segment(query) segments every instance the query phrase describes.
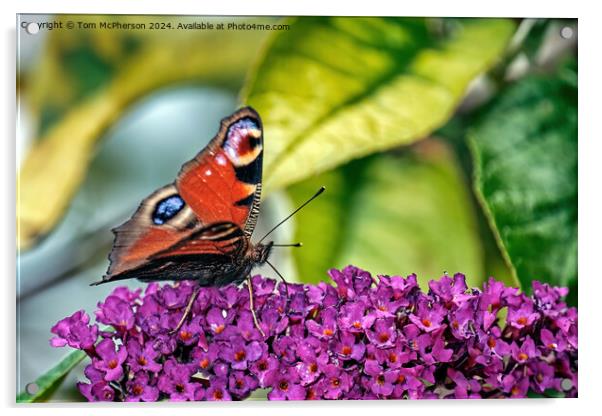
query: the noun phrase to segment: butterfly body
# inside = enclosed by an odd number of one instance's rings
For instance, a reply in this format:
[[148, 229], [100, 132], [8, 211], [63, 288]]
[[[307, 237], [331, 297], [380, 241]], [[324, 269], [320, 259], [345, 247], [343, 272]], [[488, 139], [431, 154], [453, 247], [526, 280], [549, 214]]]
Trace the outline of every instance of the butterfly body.
[[269, 256], [273, 243], [253, 244], [250, 240], [258, 218], [260, 206], [263, 149], [263, 138], [261, 121], [258, 114], [250, 107], [244, 107], [222, 121], [218, 133], [197, 156], [183, 165], [175, 181], [157, 190], [144, 200], [130, 219], [113, 230], [115, 237], [113, 248], [109, 256], [110, 265], [106, 274], [98, 284], [132, 278], [136, 278], [145, 282], [165, 280], [196, 280], [200, 286], [220, 286], [230, 283], [239, 283], [246, 278], [254, 267], [265, 262]]

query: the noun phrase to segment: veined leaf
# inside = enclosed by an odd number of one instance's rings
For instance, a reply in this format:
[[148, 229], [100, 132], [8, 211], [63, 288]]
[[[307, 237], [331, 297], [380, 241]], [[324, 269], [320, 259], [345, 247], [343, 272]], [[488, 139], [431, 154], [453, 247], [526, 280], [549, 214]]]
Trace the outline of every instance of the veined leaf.
[[251, 77], [242, 96], [242, 101], [255, 107], [263, 117], [266, 139], [264, 184], [269, 189], [283, 187], [327, 170], [352, 159], [403, 144], [408, 144], [424, 137], [447, 120], [462, 97], [470, 81], [493, 64], [503, 51], [514, 29], [512, 21], [500, 19], [461, 19], [449, 36], [435, 35], [428, 27], [428, 19], [392, 18], [303, 17], [289, 20], [290, 30], [276, 33]]
[[[202, 31], [187, 31], [188, 35], [178, 30], [172, 30], [168, 35], [153, 37], [152, 41], [139, 46], [125, 62], [115, 63], [115, 68], [94, 88], [90, 87], [60, 104], [52, 104], [49, 97], [43, 94], [39, 100], [40, 111], [52, 105], [58, 106], [62, 118], [50, 126], [42, 138], [37, 141], [24, 160], [18, 176], [17, 195], [18, 246], [22, 249], [27, 248], [51, 230], [62, 216], [67, 205], [84, 178], [98, 141], [106, 129], [114, 123], [131, 103], [148, 93], [164, 86], [181, 82], [207, 82], [213, 85], [221, 85], [238, 77], [242, 79], [245, 70], [262, 36], [261, 31], [220, 31], [215, 33]], [[57, 77], [57, 83], [67, 82], [69, 73]], [[65, 84], [66, 90], [78, 89], [78, 83]], [[57, 67], [65, 64], [60, 62], [51, 62]], [[97, 53], [95, 60], [105, 56]], [[97, 29], [103, 33], [112, 31]], [[52, 97], [61, 95], [55, 91]]]
[[567, 80], [532, 77], [520, 81], [499, 96], [484, 112], [481, 119], [468, 137], [474, 159], [475, 173], [474, 186], [508, 265], [525, 290], [529, 290], [533, 279], [564, 286], [576, 284], [577, 276], [577, 92], [575, 78]]
[[446, 270], [450, 273], [459, 272], [466, 274], [469, 285], [479, 285], [484, 277], [482, 273], [483, 258], [474, 211], [465, 181], [450, 150], [441, 141], [427, 140], [402, 156], [382, 155], [351, 162], [347, 165], [292, 186], [288, 191], [297, 205], [319, 185], [326, 184], [328, 190], [313, 205], [297, 218], [295, 241], [305, 241], [304, 248], [293, 251], [302, 281], [315, 283], [327, 279], [323, 271], [332, 267], [342, 267], [352, 264], [375, 273], [394, 275], [416, 273], [422, 287], [426, 289], [428, 280], [440, 277]]
[[16, 399], [17, 403], [30, 403], [39, 401], [47, 394], [57, 387], [58, 385], [73, 368], [87, 356], [83, 351], [75, 350], [62, 359], [57, 365], [41, 376], [34, 382], [37, 387], [35, 394], [30, 394], [26, 392], [22, 392], [18, 394]]

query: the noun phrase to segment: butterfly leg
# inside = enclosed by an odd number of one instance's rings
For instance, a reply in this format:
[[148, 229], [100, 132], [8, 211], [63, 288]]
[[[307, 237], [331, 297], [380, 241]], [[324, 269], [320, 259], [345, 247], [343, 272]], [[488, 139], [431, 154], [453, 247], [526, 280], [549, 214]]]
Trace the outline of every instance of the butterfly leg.
[[256, 327], [262, 335], [264, 337], [266, 336], [264, 332], [260, 326], [256, 315], [254, 304], [254, 298], [252, 284], [251, 277], [250, 274], [247, 278], [247, 283], [249, 294], [249, 304], [254, 323]]
[[176, 328], [171, 331], [170, 330], [170, 335], [177, 333], [182, 326], [186, 320], [191, 311], [193, 305], [200, 291], [201, 287], [202, 286], [196, 286], [192, 294], [191, 295], [183, 315], [177, 325]]

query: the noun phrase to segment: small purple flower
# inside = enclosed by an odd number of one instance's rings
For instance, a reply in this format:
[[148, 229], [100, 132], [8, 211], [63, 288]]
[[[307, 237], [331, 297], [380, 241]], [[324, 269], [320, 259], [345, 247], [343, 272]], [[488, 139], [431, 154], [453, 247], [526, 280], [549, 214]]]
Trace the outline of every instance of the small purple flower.
[[558, 352], [563, 352], [567, 347], [567, 343], [563, 337], [554, 335], [553, 332], [546, 328], [543, 328], [541, 331], [540, 338], [543, 345], [546, 349]]
[[340, 296], [345, 299], [352, 299], [359, 295], [366, 294], [373, 282], [371, 275], [367, 272], [352, 266], [347, 266], [341, 271], [334, 269], [329, 270], [329, 274], [332, 279], [337, 285], [337, 290]]
[[227, 387], [227, 382], [223, 379], [219, 378], [215, 378], [211, 380], [211, 386], [206, 390], [205, 396], [208, 401], [228, 401], [232, 400], [232, 399]]
[[406, 348], [406, 340], [403, 339], [403, 336], [399, 336], [394, 346], [386, 349], [378, 348], [374, 347], [372, 344], [368, 346], [367, 350], [369, 355], [374, 357], [380, 365], [385, 365], [389, 368], [395, 369], [400, 367], [417, 358], [416, 352]]
[[[177, 340], [185, 345], [192, 345], [197, 343], [203, 332], [201, 325], [202, 316], [197, 316], [189, 322], [184, 324], [177, 333]], [[203, 336], [204, 339], [204, 333]]]
[[252, 374], [257, 378], [259, 382], [259, 386], [263, 388], [268, 387], [273, 381], [269, 378], [274, 375], [279, 366], [279, 362], [274, 356], [270, 355], [264, 355], [252, 364], [249, 369], [251, 374]]
[[293, 367], [286, 367], [276, 371], [276, 372], [272, 377], [272, 389], [268, 394], [268, 399], [273, 400], [304, 400], [306, 396], [306, 391], [299, 383], [299, 376]]
[[406, 368], [402, 367], [397, 370], [397, 379], [394, 388], [393, 396], [397, 398], [403, 398], [405, 394], [410, 399], [417, 399], [422, 397], [425, 387], [424, 383], [420, 379], [422, 369], [418, 366], [410, 368]]
[[357, 301], [344, 304], [341, 308], [337, 320], [339, 326], [342, 330], [354, 333], [361, 333], [364, 329], [363, 324], [366, 311], [367, 308], [365, 302]]
[[[261, 335], [259, 331], [255, 325], [252, 315], [250, 311], [242, 311], [239, 315], [237, 321], [236, 327], [238, 333], [242, 336], [245, 341], [257, 340], [261, 340]], [[263, 327], [264, 331], [267, 328]]]
[[[278, 310], [279, 309], [267, 307], [262, 310], [260, 322], [260, 326], [265, 334], [268, 336], [277, 335], [281, 333], [288, 327], [289, 321], [287, 316], [283, 315], [283, 313]], [[279, 308], [284, 309], [284, 305]]]
[[213, 307], [207, 312], [206, 321], [211, 331], [215, 335], [219, 335], [225, 330], [227, 325], [231, 322], [233, 317], [232, 314], [228, 314], [225, 310], [215, 307]]
[[117, 296], [110, 295], [106, 299], [104, 303], [98, 302], [98, 309], [96, 312], [96, 321], [109, 325], [111, 325], [120, 330], [128, 330], [133, 328], [135, 321], [134, 314], [130, 305], [128, 302]]
[[56, 324], [51, 329], [51, 333], [56, 334], [50, 341], [50, 345], [54, 347], [61, 347], [67, 345], [74, 349], [88, 350], [92, 349], [98, 337], [98, 325], [89, 325], [89, 316], [83, 310], [79, 310], [69, 317], [63, 319]]
[[250, 362], [254, 362], [263, 355], [265, 350], [267, 350], [267, 346], [257, 341], [253, 341], [246, 343], [240, 336], [231, 340], [231, 345], [224, 345], [219, 354], [222, 359], [230, 364], [231, 368], [235, 370], [244, 370], [248, 368]]
[[423, 298], [418, 301], [416, 313], [410, 314], [409, 319], [422, 330], [428, 332], [434, 331], [440, 328], [446, 312], [442, 305], [435, 303], [431, 304], [427, 298]]
[[194, 348], [192, 354], [194, 362], [198, 364], [197, 365], [198, 370], [205, 373], [211, 370], [218, 357], [218, 353], [221, 347], [216, 344], [210, 344], [207, 349], [201, 348]]
[[256, 389], [258, 385], [258, 382], [256, 378], [242, 371], [234, 371], [230, 374], [228, 384], [229, 392], [238, 398], [244, 398], [250, 394], [250, 392]]
[[555, 378], [555, 368], [543, 361], [536, 361], [529, 365], [532, 375], [532, 379], [534, 382], [535, 391], [541, 393], [550, 388], [556, 388], [560, 387], [558, 382], [559, 380]]
[[529, 388], [529, 378], [520, 372], [516, 371], [503, 377], [502, 387], [504, 392], [509, 393], [511, 398], [525, 398]]
[[99, 401], [113, 401], [115, 396], [115, 392], [104, 379], [104, 372], [97, 370], [93, 365], [89, 365], [84, 369], [84, 373], [91, 383], [87, 383], [77, 382], [77, 388], [87, 400], [92, 402]]
[[430, 290], [442, 300], [448, 309], [453, 304], [459, 306], [468, 299], [474, 296], [470, 294], [466, 294], [467, 288], [464, 275], [460, 273], [456, 273], [453, 278], [446, 275], [439, 280], [431, 280], [429, 283]]
[[533, 301], [529, 299], [525, 299], [524, 301], [518, 309], [513, 308], [509, 308], [508, 313], [507, 320], [508, 324], [515, 328], [520, 329], [533, 324], [533, 322], [539, 318], [539, 314], [534, 309]]
[[341, 360], [360, 360], [363, 356], [366, 349], [365, 345], [357, 340], [355, 336], [351, 333], [340, 333], [337, 342], [333, 346], [332, 351], [336, 353]]
[[127, 302], [128, 303], [132, 303], [139, 299], [142, 290], [141, 288], [131, 291], [128, 287], [124, 286], [119, 286], [114, 289], [109, 296], [115, 296]]
[[438, 362], [442, 363], [449, 362], [453, 354], [453, 349], [446, 349], [445, 342], [442, 333], [436, 334], [430, 334], [426, 333], [418, 337], [417, 341], [422, 359], [426, 364], [434, 364]]
[[379, 397], [386, 397], [392, 394], [394, 389], [393, 383], [398, 379], [398, 370], [385, 369], [379, 365], [376, 360], [367, 360], [365, 364], [365, 373], [372, 377], [369, 381], [369, 383], [372, 392]]
[[161, 391], [169, 395], [169, 399], [172, 401], [181, 401], [194, 400], [197, 386], [190, 382], [192, 371], [190, 365], [180, 364], [172, 359], [164, 363], [164, 372], [159, 378], [157, 386]]
[[136, 372], [143, 370], [155, 373], [159, 372], [163, 368], [161, 364], [155, 361], [159, 354], [152, 346], [149, 342], [143, 348], [138, 341], [134, 339], [130, 339], [127, 344], [128, 357], [127, 362], [130, 367], [131, 371]]
[[503, 358], [511, 354], [511, 346], [501, 338], [501, 332], [499, 328], [495, 327], [488, 333], [481, 333], [479, 337], [484, 343], [483, 350], [482, 349], [483, 354], [488, 355], [494, 354], [499, 357]]
[[367, 331], [367, 336], [369, 340], [377, 346], [381, 348], [388, 348], [393, 346], [396, 340], [398, 334], [395, 326], [395, 322], [393, 318], [382, 318], [376, 320], [372, 328]]
[[164, 286], [158, 293], [158, 302], [168, 309], [179, 309], [185, 307], [186, 304], [191, 293], [189, 286], [181, 284], [178, 286]]
[[116, 352], [115, 349], [115, 345], [112, 339], [103, 339], [96, 347], [96, 351], [98, 355], [99, 359], [93, 359], [93, 364], [96, 369], [105, 372], [104, 379], [107, 381], [114, 381], [120, 379], [123, 375], [123, 369], [122, 365], [125, 361], [128, 353], [124, 346], [120, 346]]
[[330, 364], [324, 367], [323, 385], [324, 389], [324, 397], [327, 399], [338, 399], [350, 390], [351, 384], [351, 379], [347, 373], [336, 365]]
[[336, 320], [337, 314], [337, 310], [332, 307], [325, 309], [320, 313], [318, 317], [320, 322], [313, 320], [306, 321], [306, 326], [310, 334], [320, 339], [332, 339], [336, 332], [337, 328]]
[[512, 351], [512, 355], [515, 360], [520, 363], [524, 363], [530, 359], [535, 357], [539, 355], [538, 350], [536, 349], [534, 341], [528, 336], [527, 337], [520, 347], [514, 342], [511, 347]]
[[126, 401], [139, 402], [137, 401], [152, 402], [156, 402], [159, 396], [159, 391], [157, 387], [149, 385], [149, 377], [147, 373], [143, 372], [137, 372], [133, 378], [126, 383], [128, 394]]
[[454, 395], [456, 399], [476, 398], [480, 398], [479, 393], [481, 389], [480, 383], [474, 379], [467, 379], [463, 373], [452, 368], [448, 368], [447, 374], [450, 378], [455, 384], [454, 391]]
[[301, 385], [306, 386], [312, 383], [318, 379], [322, 373], [323, 368], [326, 366], [329, 360], [329, 354], [326, 352], [317, 352], [315, 343], [311, 343], [311, 339], [306, 339], [305, 342], [300, 343], [297, 349], [297, 354], [301, 361], [296, 364], [296, 368], [300, 378]]

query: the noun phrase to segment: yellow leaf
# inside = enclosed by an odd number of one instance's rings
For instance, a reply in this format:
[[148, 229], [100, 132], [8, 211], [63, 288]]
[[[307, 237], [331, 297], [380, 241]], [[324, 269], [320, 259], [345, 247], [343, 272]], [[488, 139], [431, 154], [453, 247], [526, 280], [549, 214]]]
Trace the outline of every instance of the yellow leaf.
[[502, 53], [514, 30], [514, 24], [508, 19], [460, 19], [451, 34], [442, 37], [429, 30], [428, 20], [404, 18], [342, 18], [312, 17], [289, 19], [291, 29], [274, 35], [269, 46], [243, 94], [243, 101], [253, 106], [262, 114], [266, 139], [264, 184], [268, 190], [280, 188], [330, 169], [349, 160], [421, 139], [446, 122], [461, 99], [470, 81], [491, 66]]

